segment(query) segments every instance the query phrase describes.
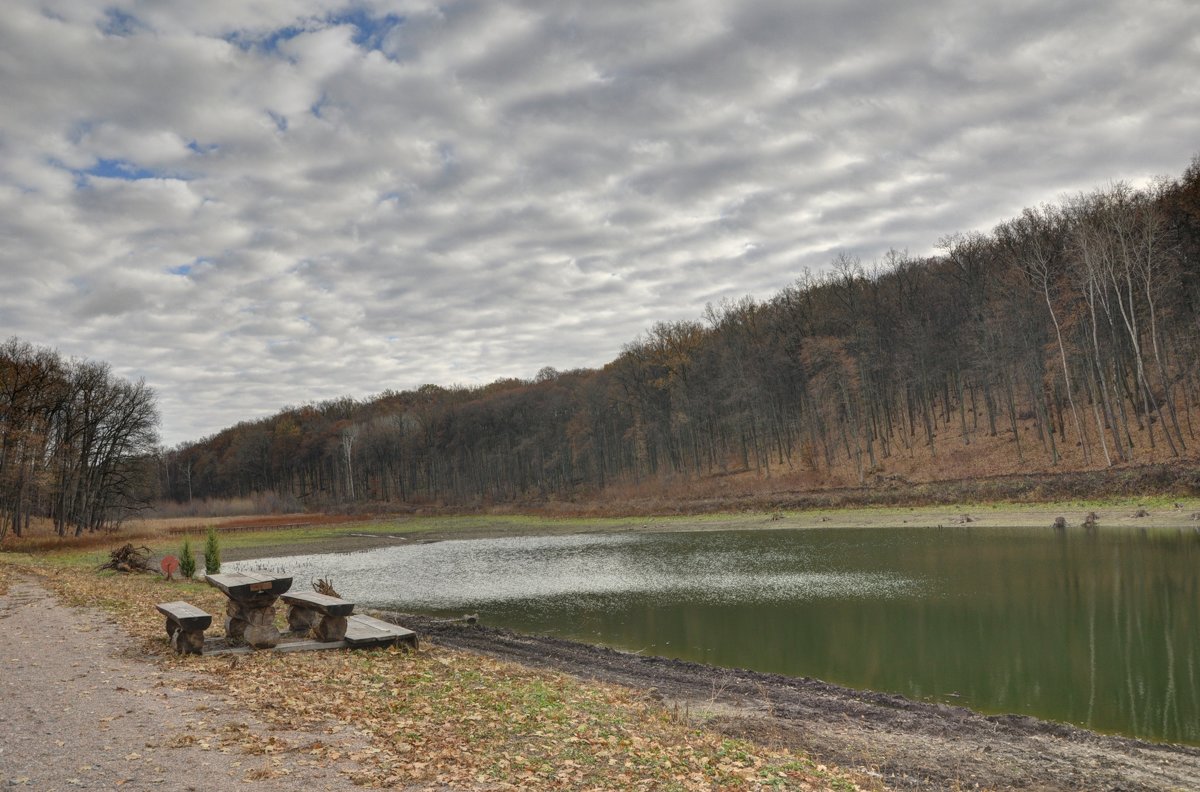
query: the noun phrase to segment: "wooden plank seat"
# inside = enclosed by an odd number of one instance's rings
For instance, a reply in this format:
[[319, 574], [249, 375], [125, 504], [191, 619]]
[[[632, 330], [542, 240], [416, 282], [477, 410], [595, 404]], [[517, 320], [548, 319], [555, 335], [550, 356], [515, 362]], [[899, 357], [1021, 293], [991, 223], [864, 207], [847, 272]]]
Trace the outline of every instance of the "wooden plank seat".
[[295, 592], [282, 595], [283, 601], [289, 605], [288, 620], [289, 627], [293, 632], [306, 633], [310, 631], [317, 640], [325, 642], [341, 641], [346, 634], [348, 617], [352, 615], [355, 604], [339, 598], [314, 592]]
[[374, 646], [386, 646], [404, 643], [414, 648], [418, 646], [417, 633], [394, 624], [366, 615], [353, 615], [346, 618], [348, 623], [344, 638], [347, 645], [358, 648]]
[[204, 630], [211, 626], [213, 616], [184, 600], [156, 604], [156, 609], [166, 617], [166, 631], [176, 652], [182, 654], [202, 654], [204, 639]]

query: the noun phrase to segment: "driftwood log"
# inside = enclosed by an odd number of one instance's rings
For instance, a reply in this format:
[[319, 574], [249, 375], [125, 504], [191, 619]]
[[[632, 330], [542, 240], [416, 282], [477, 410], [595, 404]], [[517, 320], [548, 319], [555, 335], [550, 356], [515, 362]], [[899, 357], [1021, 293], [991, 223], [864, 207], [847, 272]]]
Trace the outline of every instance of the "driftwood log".
[[313, 588], [315, 592], [321, 594], [341, 599], [341, 595], [337, 592], [330, 579], [321, 578], [313, 583]]
[[149, 562], [151, 550], [147, 547], [135, 547], [130, 542], [120, 547], [110, 550], [110, 559], [98, 567], [99, 570], [109, 569], [120, 572], [147, 572], [151, 571]]

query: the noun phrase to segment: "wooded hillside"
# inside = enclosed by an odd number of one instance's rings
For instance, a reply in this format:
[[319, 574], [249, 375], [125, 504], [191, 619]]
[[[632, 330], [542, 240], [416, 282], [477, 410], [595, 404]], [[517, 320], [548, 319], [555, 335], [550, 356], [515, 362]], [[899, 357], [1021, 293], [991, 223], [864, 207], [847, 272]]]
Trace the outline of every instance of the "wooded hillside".
[[942, 478], [1036, 470], [1078, 470], [1188, 458], [1195, 451], [1200, 388], [1196, 363], [1200, 340], [1200, 163], [1198, 158], [1182, 177], [1139, 191], [1119, 184], [1057, 205], [1030, 209], [990, 232], [946, 236], [931, 259], [894, 252], [869, 265], [840, 256], [825, 275], [805, 274], [769, 301], [744, 300], [709, 307], [701, 320], [658, 324], [601, 370], [541, 371], [533, 381], [503, 380], [477, 388], [425, 386], [364, 401], [345, 399], [285, 410], [269, 419], [244, 423], [168, 453], [161, 475], [166, 492], [177, 500], [274, 492], [313, 504], [362, 501], [465, 505], [597, 496], [686, 481], [699, 492], [733, 478], [786, 477], [800, 487]]

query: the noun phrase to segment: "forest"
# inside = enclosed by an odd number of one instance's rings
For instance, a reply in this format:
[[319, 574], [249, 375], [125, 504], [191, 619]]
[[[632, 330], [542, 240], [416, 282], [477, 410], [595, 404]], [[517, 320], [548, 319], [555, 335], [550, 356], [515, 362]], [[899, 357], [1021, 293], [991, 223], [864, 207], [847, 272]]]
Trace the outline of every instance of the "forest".
[[823, 274], [806, 273], [772, 298], [709, 305], [699, 320], [657, 324], [600, 370], [540, 371], [533, 380], [503, 379], [481, 387], [424, 386], [360, 401], [347, 398], [282, 410], [271, 418], [243, 423], [163, 454], [160, 478], [164, 493], [177, 501], [274, 493], [310, 505], [354, 502], [471, 505], [597, 497], [610, 490], [684, 480], [702, 483], [729, 476], [791, 476], [799, 486], [861, 485], [893, 478], [916, 479], [1035, 470], [1084, 470], [1184, 459], [1194, 452], [1200, 391], [1196, 361], [1200, 346], [1200, 161], [1198, 157], [1182, 176], [1138, 189], [1119, 184], [1025, 211], [987, 233], [957, 233], [939, 240], [936, 255], [917, 258], [895, 250], [870, 265], [840, 255]]
[[309, 509], [352, 504], [467, 506], [601, 499], [681, 485], [701, 494], [734, 481], [773, 479], [803, 488], [858, 486], [1035, 471], [1093, 470], [1194, 459], [1200, 401], [1200, 161], [1198, 157], [1182, 175], [1137, 190], [1121, 183], [1023, 212], [989, 232], [957, 233], [939, 240], [936, 255], [918, 258], [896, 250], [869, 265], [841, 254], [820, 274], [806, 272], [772, 298], [710, 304], [698, 320], [656, 324], [601, 369], [542, 370], [532, 380], [506, 379], [475, 388], [430, 385], [362, 400], [346, 398], [289, 408], [171, 449], [153, 448], [157, 418], [150, 389], [114, 378], [103, 364], [61, 360], [56, 353], [11, 340], [0, 349], [0, 533], [26, 525], [31, 515], [51, 518], [60, 534], [116, 522], [155, 496], [178, 502], [268, 495]]
[[124, 518], [149, 506], [157, 494], [157, 428], [159, 420], [153, 391], [142, 382], [131, 383], [113, 375], [105, 363], [63, 359], [56, 351], [31, 345], [14, 338], [0, 344], [0, 540], [11, 530], [20, 536], [34, 518], [49, 518], [58, 536], [75, 535], [119, 525]]

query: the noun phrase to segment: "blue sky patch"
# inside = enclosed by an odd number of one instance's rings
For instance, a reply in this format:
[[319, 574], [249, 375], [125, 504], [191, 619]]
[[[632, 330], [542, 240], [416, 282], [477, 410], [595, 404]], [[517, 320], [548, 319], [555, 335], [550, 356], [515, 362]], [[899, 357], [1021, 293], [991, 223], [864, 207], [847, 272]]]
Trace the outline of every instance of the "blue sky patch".
[[379, 50], [388, 33], [405, 22], [404, 17], [391, 13], [380, 16], [372, 16], [366, 9], [359, 7], [336, 14], [329, 15], [326, 20], [331, 26], [350, 25], [357, 29], [352, 38], [355, 44], [367, 50]]
[[328, 103], [328, 96], [323, 92], [321, 96], [316, 102], [311, 105], [310, 110], [313, 116], [317, 118], [322, 118], [322, 108]]
[[170, 274], [188, 277], [198, 268], [212, 263], [212, 259], [205, 257], [198, 257], [189, 262], [166, 269]]
[[351, 7], [343, 11], [329, 14], [322, 19], [316, 18], [311, 20], [313, 24], [297, 24], [270, 31], [237, 30], [227, 34], [222, 39], [244, 51], [253, 51], [265, 54], [279, 55], [279, 46], [307, 32], [318, 28], [349, 25], [355, 29], [352, 39], [355, 44], [367, 50], [380, 50], [384, 40], [391, 31], [404, 23], [405, 17], [392, 13], [376, 16], [361, 7]]
[[92, 167], [81, 171], [81, 173], [95, 177], [120, 179], [130, 181], [155, 178], [165, 178], [167, 174], [148, 169], [123, 159], [101, 159]]
[[107, 8], [105, 12], [105, 16], [99, 27], [102, 32], [107, 35], [127, 37], [147, 28], [143, 23], [131, 14], [118, 8]]
[[74, 168], [52, 157], [47, 162], [54, 167], [69, 171], [74, 176], [76, 189], [83, 189], [89, 187], [91, 178], [101, 178], [134, 181], [149, 179], [163, 179], [190, 180], [190, 176], [181, 173], [147, 168], [125, 159], [110, 159], [102, 158], [89, 168]]
[[265, 33], [258, 33], [242, 30], [233, 32], [224, 36], [224, 40], [244, 51], [256, 51], [269, 54], [277, 54], [280, 44], [295, 38], [307, 30], [302, 26], [289, 26]]
[[201, 144], [195, 140], [191, 140], [187, 145], [188, 149], [195, 153], [203, 155], [217, 151], [220, 147], [216, 144]]

